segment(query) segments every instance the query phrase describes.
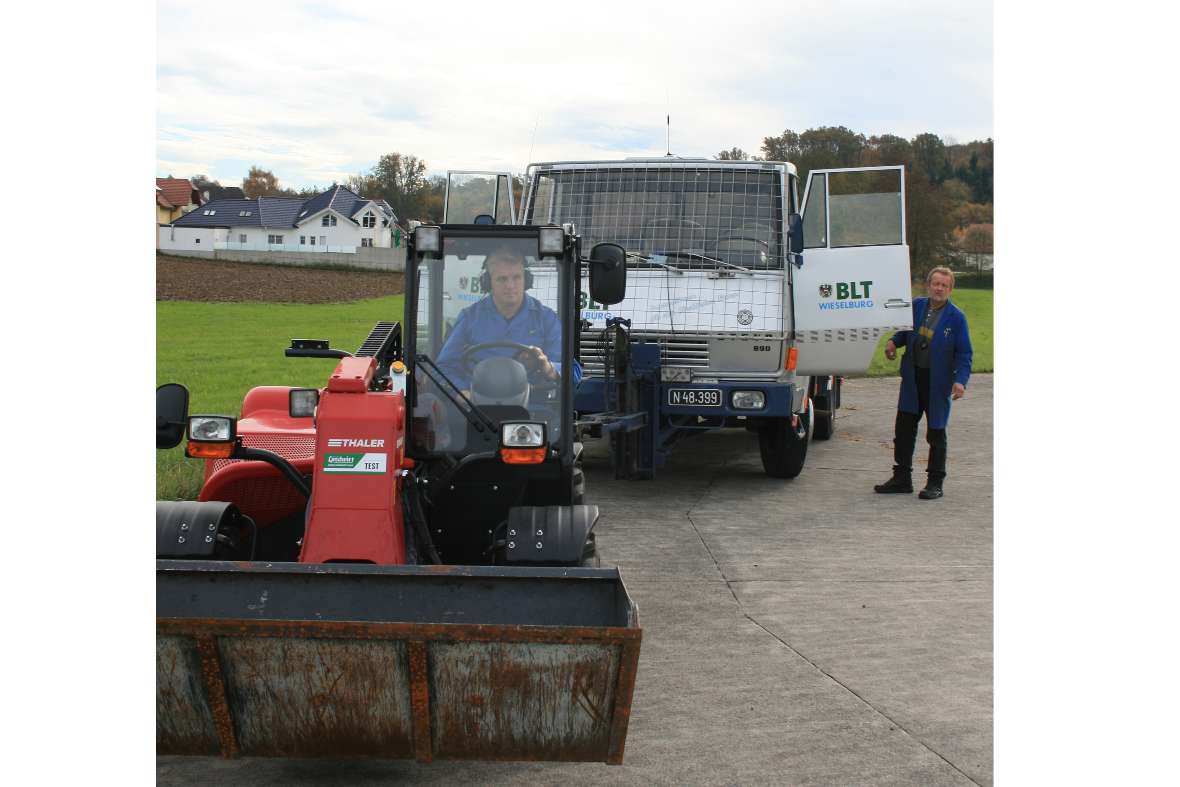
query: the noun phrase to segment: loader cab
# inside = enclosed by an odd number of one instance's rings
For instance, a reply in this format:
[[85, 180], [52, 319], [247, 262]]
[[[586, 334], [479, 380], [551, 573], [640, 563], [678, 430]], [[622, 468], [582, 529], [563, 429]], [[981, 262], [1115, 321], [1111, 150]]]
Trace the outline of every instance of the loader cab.
[[410, 373], [407, 394], [411, 415], [408, 455], [421, 458], [447, 456], [457, 459], [477, 454], [498, 455], [504, 423], [541, 424], [547, 457], [568, 456], [571, 450], [572, 391], [575, 384], [577, 305], [574, 295], [578, 272], [577, 240], [561, 228], [445, 224], [438, 227], [419, 227], [412, 233], [407, 250], [406, 349]]

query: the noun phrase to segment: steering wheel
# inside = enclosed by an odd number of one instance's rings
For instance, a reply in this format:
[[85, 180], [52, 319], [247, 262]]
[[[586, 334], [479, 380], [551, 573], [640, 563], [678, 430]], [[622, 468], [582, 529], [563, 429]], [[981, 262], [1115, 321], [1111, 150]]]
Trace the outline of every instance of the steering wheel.
[[[475, 353], [488, 349], [506, 348], [516, 350], [513, 357], [521, 352], [531, 353], [531, 347], [520, 343], [506, 340], [496, 340], [498, 341], [483, 342], [469, 346], [461, 355], [461, 360], [467, 368], [473, 368], [475, 364], [473, 357]], [[535, 383], [530, 382], [530, 386], [536, 391], [541, 392], [553, 390], [558, 387], [558, 381], [545, 380]]]

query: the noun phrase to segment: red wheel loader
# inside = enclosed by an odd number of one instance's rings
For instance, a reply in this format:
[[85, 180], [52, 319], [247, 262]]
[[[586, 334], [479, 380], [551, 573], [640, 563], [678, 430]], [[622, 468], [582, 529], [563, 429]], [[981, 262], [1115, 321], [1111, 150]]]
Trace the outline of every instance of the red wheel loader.
[[[326, 340], [295, 339], [286, 355], [340, 359], [323, 389], [255, 387], [243, 401], [241, 418], [188, 414], [188, 390], [172, 383], [157, 390], [157, 447], [170, 449], [187, 436], [186, 455], [206, 462], [199, 500], [157, 502], [157, 750], [159, 754], [545, 760], [622, 762], [641, 637], [637, 611], [616, 569], [598, 567], [594, 528], [599, 509], [586, 503], [573, 411], [581, 268], [587, 265], [595, 300], [612, 304], [624, 296], [626, 272], [622, 247], [599, 243], [585, 259], [573, 228], [476, 225], [417, 226], [408, 240], [405, 323], [379, 323], [355, 354], [331, 348]], [[498, 338], [495, 330], [447, 323], [443, 305], [456, 298], [494, 322], [488, 260], [506, 249], [523, 260], [528, 282], [544, 282], [528, 292]]]

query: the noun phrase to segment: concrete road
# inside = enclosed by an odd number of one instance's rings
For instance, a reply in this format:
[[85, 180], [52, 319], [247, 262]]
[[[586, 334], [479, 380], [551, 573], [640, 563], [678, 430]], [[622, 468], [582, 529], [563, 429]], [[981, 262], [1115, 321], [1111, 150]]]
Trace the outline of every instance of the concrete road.
[[[579, 764], [451, 763], [238, 760], [162, 757], [156, 763], [159, 784], [378, 784], [404, 782], [435, 784], [992, 784], [992, 761], [992, 376], [978, 375], [952, 412], [946, 497], [922, 502], [914, 495], [875, 496], [871, 486], [889, 476], [897, 379], [849, 380], [833, 439], [812, 444], [803, 474], [793, 482], [770, 479], [762, 474], [755, 435], [742, 432], [706, 433], [678, 446], [668, 466], [654, 482], [615, 482], [601, 442], [588, 450], [588, 495], [604, 512], [597, 531], [604, 564], [617, 563], [640, 610], [644, 636], [624, 765]], [[924, 467], [925, 443], [920, 441], [917, 471]]]

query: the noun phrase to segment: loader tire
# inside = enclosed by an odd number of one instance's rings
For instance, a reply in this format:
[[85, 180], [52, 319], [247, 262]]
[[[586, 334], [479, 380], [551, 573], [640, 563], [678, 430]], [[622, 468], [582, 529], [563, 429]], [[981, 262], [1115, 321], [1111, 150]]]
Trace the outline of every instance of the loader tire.
[[797, 477], [804, 467], [809, 439], [811, 415], [810, 409], [801, 415], [801, 420], [804, 425], [804, 435], [800, 438], [792, 427], [790, 417], [768, 419], [768, 423], [759, 431], [759, 442], [763, 468], [769, 477], [789, 479]]
[[601, 566], [601, 561], [597, 551], [595, 533], [590, 533], [583, 551], [582, 558], [578, 565], [581, 567], [592, 567], [597, 568]]

